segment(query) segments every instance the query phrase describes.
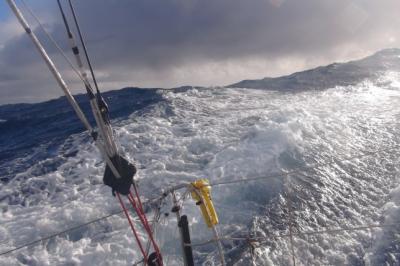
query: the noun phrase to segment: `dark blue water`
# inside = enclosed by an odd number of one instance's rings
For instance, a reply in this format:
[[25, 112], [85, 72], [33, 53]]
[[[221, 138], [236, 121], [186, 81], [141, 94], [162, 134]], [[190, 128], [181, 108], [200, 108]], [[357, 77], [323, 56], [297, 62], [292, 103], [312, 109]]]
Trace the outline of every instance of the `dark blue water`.
[[[40, 103], [32, 104], [16, 104], [0, 106], [0, 119], [5, 121], [0, 123], [0, 181], [7, 182], [30, 166], [51, 156], [58, 153], [60, 145], [64, 143], [66, 138], [71, 135], [85, 131], [83, 125], [64, 96], [60, 98]], [[109, 106], [110, 110], [110, 118], [114, 120], [123, 119], [134, 112], [146, 112], [146, 108], [158, 103], [163, 100], [162, 94], [156, 89], [125, 88], [117, 91], [110, 91], [102, 94]], [[90, 109], [90, 105], [86, 95], [81, 94], [76, 96], [77, 101], [87, 116], [93, 126], [95, 122]], [[58, 166], [57, 164], [50, 164], [42, 168], [50, 171]], [[74, 155], [74, 149], [65, 155], [66, 157]], [[92, 141], [88, 136], [87, 141]], [[63, 163], [59, 159], [58, 163]]]

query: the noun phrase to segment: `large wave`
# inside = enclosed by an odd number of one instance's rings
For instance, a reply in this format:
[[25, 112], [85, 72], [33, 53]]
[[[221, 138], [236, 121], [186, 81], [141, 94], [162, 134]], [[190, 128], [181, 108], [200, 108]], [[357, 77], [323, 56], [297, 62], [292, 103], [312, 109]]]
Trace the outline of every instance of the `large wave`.
[[[107, 94], [111, 108], [117, 108], [113, 120], [119, 145], [125, 154], [139, 166], [138, 177], [141, 190], [146, 198], [156, 197], [162, 187], [206, 177], [212, 181], [248, 179], [285, 173], [300, 167], [305, 169], [289, 175], [255, 181], [213, 187], [212, 193], [221, 222], [219, 229], [223, 236], [240, 237], [248, 234], [263, 236], [266, 240], [258, 244], [251, 257], [249, 242], [239, 240], [224, 240], [224, 247], [229, 265], [249, 265], [252, 260], [259, 265], [288, 265], [292, 262], [290, 238], [284, 237], [292, 228], [295, 259], [299, 265], [361, 265], [366, 262], [373, 265], [399, 263], [397, 227], [391, 227], [317, 234], [299, 234], [330, 229], [359, 227], [371, 224], [393, 225], [399, 222], [398, 164], [399, 124], [400, 76], [395, 72], [386, 72], [375, 80], [364, 80], [355, 85], [339, 86], [326, 90], [278, 91], [236, 88], [188, 88], [176, 91], [159, 90], [145, 91], [131, 89]], [[9, 106], [0, 113], [2, 132], [2, 142], [0, 203], [1, 209], [0, 252], [116, 211], [119, 207], [109, 188], [102, 184], [103, 162], [96, 148], [79, 126], [68, 107], [56, 101], [45, 105]], [[117, 215], [0, 257], [0, 265], [124, 265], [140, 259], [125, 219]], [[176, 223], [172, 216], [164, 216], [157, 234], [167, 265], [181, 264]], [[213, 237], [204, 225], [194, 202], [188, 201], [183, 210], [190, 218], [193, 242], [201, 242]], [[196, 264], [217, 264], [216, 246], [210, 244], [195, 248]], [[162, 208], [163, 213], [169, 212], [171, 206], [167, 202]], [[25, 131], [21, 131], [30, 119], [34, 120]], [[379, 151], [369, 157], [359, 155]], [[311, 169], [303, 168], [317, 165]]]

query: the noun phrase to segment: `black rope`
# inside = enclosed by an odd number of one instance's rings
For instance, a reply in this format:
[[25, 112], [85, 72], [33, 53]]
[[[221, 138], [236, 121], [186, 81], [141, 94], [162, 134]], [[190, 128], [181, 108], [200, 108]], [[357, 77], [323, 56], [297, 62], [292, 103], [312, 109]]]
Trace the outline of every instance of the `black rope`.
[[100, 96], [100, 90], [99, 90], [97, 82], [93, 69], [87, 50], [82, 33], [80, 29], [80, 28], [76, 14], [71, 0], [68, 0], [69, 4], [73, 17], [76, 28], [78, 32], [79, 38], [84, 51], [85, 56], [91, 75], [96, 89], [97, 95], [98, 96]]

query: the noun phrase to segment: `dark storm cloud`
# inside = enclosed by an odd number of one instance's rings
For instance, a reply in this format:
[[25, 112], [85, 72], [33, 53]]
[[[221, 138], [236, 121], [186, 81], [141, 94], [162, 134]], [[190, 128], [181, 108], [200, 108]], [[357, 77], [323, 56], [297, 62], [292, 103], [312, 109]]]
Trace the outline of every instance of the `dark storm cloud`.
[[[394, 0], [244, 0], [122, 0], [115, 1], [97, 0], [85, 1], [74, 1], [93, 61], [105, 87], [114, 89], [124, 85], [165, 86], [181, 85], [188, 83], [196, 85], [223, 85], [243, 79], [281, 74], [337, 60], [351, 59], [369, 54], [375, 50], [392, 46], [399, 46], [400, 35], [398, 30], [399, 20], [400, 1]], [[17, 82], [13, 85], [13, 80], [20, 81], [27, 77], [36, 77], [36, 84], [43, 84], [40, 91], [45, 91], [53, 86], [47, 74], [41, 73], [45, 69], [38, 66], [39, 56], [33, 50], [29, 39], [23, 35], [17, 35], [5, 42], [0, 53], [0, 76], [1, 95], [13, 92], [4, 86], [6, 80], [7, 86], [19, 86]], [[68, 51], [64, 28], [61, 23], [55, 1], [41, 2], [33, 7], [45, 21], [48, 28], [62, 46]], [[45, 43], [52, 55], [56, 55], [54, 48]], [[65, 63], [57, 59], [62, 69], [67, 70]], [[14, 93], [17, 98], [22, 89], [20, 88]]]

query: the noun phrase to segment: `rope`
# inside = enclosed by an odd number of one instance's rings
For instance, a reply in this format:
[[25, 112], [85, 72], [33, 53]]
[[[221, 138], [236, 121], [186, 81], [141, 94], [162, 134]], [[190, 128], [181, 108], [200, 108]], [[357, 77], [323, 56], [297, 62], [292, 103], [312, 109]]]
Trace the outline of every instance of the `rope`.
[[147, 257], [147, 255], [142, 245], [139, 237], [136, 231], [132, 222], [129, 214], [119, 194], [120, 193], [116, 193], [117, 196], [121, 206], [130, 225], [132, 231], [136, 239], [136, 241], [139, 247], [141, 252], [144, 259], [144, 264], [146, 265], [148, 260]]
[[138, 204], [137, 204], [131, 190], [128, 196], [128, 200], [129, 200], [136, 213], [141, 221], [142, 224], [145, 230], [149, 237], [155, 251], [159, 260], [162, 265], [162, 261], [160, 251], [156, 242], [155, 242], [153, 234], [148, 222], [147, 219], [146, 215], [144, 213], [141, 201], [137, 191], [136, 185], [134, 184], [135, 193], [138, 201]]
[[[134, 189], [138, 204], [138, 209], [143, 216], [144, 218], [145, 224], [150, 231], [150, 227], [146, 217], [145, 214], [141, 200], [138, 192], [136, 184], [133, 184]], [[134, 197], [131, 191], [129, 191], [129, 195], [128, 197], [130, 196], [133, 201], [134, 199]]]

